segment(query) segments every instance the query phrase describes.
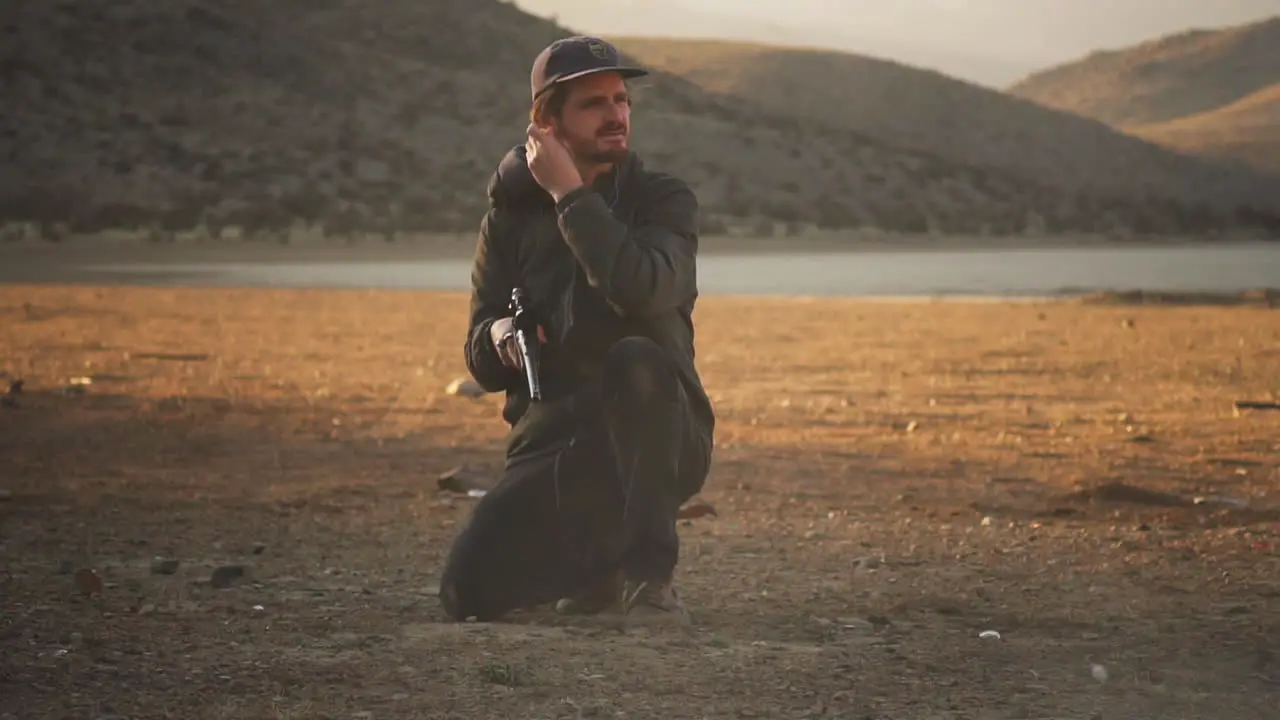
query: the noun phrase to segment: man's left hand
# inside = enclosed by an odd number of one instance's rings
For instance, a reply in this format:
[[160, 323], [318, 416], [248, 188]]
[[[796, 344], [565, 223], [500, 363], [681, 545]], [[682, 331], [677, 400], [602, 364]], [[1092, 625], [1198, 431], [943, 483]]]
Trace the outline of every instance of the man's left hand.
[[535, 180], [558, 202], [567, 194], [584, 184], [569, 150], [550, 127], [543, 129], [532, 123], [528, 128], [528, 139], [526, 143], [527, 163]]

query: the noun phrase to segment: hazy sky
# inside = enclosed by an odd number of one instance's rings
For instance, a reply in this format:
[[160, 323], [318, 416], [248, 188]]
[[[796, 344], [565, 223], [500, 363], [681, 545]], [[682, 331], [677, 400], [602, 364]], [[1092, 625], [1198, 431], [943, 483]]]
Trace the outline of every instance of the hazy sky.
[[597, 33], [717, 37], [830, 47], [882, 57], [931, 68], [978, 83], [1002, 87], [1039, 68], [1081, 57], [1095, 50], [1116, 48], [1195, 27], [1212, 28], [1280, 16], [1280, 0], [773, 0], [514, 0], [518, 6], [539, 15], [558, 14], [561, 23], [573, 29]]

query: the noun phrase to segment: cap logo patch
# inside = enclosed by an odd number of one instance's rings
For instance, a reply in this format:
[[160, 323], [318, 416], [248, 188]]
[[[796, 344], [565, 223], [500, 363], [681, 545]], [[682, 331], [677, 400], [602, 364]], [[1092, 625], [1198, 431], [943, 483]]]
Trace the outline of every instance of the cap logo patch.
[[592, 40], [587, 43], [589, 51], [598, 58], [602, 59], [606, 59], [608, 55], [608, 52], [605, 46], [602, 42], [596, 40]]

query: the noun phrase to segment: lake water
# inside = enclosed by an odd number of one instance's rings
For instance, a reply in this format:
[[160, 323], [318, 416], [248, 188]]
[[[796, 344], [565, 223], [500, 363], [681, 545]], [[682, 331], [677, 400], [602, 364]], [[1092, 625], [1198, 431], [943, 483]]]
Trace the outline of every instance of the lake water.
[[[1236, 243], [1211, 245], [943, 250], [840, 252], [784, 254], [705, 254], [699, 258], [699, 283], [702, 294], [894, 296], [1060, 296], [1107, 290], [1230, 292], [1280, 286], [1280, 243]], [[380, 262], [325, 261], [315, 262], [92, 263], [76, 267], [75, 276], [96, 281], [158, 284], [461, 290], [469, 289], [470, 260], [447, 260]]]

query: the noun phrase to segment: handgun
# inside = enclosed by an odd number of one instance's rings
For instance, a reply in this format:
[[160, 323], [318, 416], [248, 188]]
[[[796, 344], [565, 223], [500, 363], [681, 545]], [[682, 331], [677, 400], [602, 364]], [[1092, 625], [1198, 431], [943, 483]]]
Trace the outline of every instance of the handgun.
[[516, 341], [519, 349], [531, 399], [535, 401], [541, 400], [542, 396], [539, 375], [539, 353], [538, 324], [536, 318], [526, 304], [526, 297], [524, 291], [517, 287], [512, 290], [510, 308], [513, 314], [513, 328]]

